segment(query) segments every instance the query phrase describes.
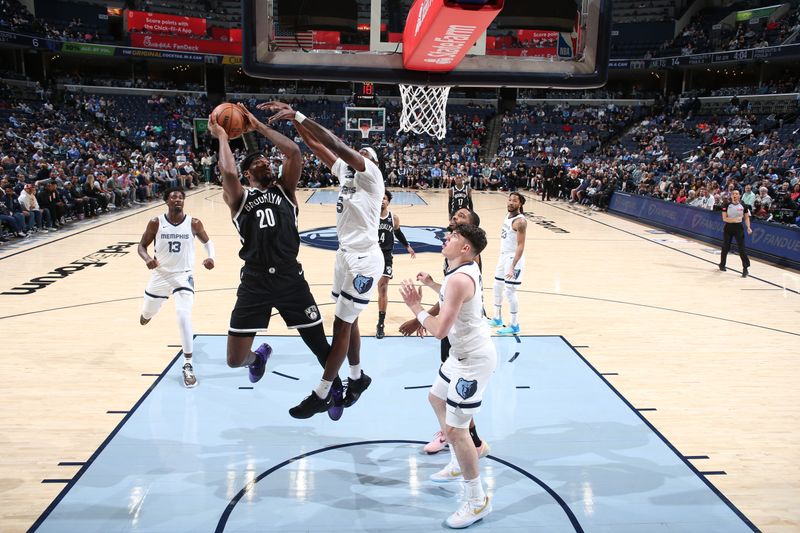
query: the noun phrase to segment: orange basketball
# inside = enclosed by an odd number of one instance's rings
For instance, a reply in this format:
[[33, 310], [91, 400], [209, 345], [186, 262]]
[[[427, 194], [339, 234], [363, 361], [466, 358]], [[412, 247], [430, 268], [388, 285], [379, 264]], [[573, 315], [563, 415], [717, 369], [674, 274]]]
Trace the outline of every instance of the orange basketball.
[[212, 113], [216, 118], [217, 123], [225, 130], [231, 140], [241, 136], [245, 128], [246, 118], [238, 106], [231, 103], [222, 103], [215, 108]]

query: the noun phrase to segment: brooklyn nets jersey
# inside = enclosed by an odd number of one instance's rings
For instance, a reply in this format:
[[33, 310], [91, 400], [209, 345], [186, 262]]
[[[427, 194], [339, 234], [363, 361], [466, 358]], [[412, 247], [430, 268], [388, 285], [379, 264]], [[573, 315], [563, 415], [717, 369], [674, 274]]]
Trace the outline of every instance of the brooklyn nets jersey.
[[447, 272], [442, 282], [439, 295], [440, 305], [444, 300], [448, 283], [454, 275], [462, 273], [471, 277], [474, 284], [474, 295], [463, 303], [447, 336], [451, 344], [451, 351], [468, 356], [470, 352], [483, 348], [485, 343], [490, 340], [490, 332], [483, 313], [482, 278], [478, 265], [473, 261], [459, 266]]
[[191, 217], [185, 214], [183, 219], [178, 225], [172, 224], [167, 218], [167, 214], [159, 216], [159, 228], [154, 241], [155, 255], [159, 263], [159, 270], [166, 272], [179, 272], [192, 271], [194, 264], [194, 237], [191, 226]]
[[517, 242], [517, 231], [513, 229], [513, 222], [520, 218], [524, 218], [524, 215], [521, 213], [513, 217], [506, 217], [501, 228], [501, 244], [500, 253], [503, 254], [515, 253]]
[[246, 187], [241, 206], [233, 218], [233, 222], [239, 234], [242, 247], [238, 255], [244, 261], [246, 266], [266, 272], [269, 268], [295, 264], [299, 250], [298, 219], [298, 209], [289, 199], [280, 185], [276, 184], [263, 190]]
[[384, 193], [383, 177], [378, 167], [370, 160], [364, 157], [365, 165], [365, 170], [352, 172], [343, 160], [337, 159], [330, 171], [340, 179], [341, 187], [337, 203], [337, 235], [340, 247], [348, 252], [366, 252], [378, 244], [378, 228], [382, 201]]
[[452, 193], [451, 204], [451, 214], [462, 208], [470, 208], [470, 200], [468, 194], [468, 185], [464, 184], [460, 190], [454, 185], [451, 186]]
[[393, 218], [391, 212], [388, 212], [387, 217], [381, 219], [380, 217], [378, 231], [378, 240], [380, 248], [385, 252], [391, 252], [394, 244], [394, 235]]

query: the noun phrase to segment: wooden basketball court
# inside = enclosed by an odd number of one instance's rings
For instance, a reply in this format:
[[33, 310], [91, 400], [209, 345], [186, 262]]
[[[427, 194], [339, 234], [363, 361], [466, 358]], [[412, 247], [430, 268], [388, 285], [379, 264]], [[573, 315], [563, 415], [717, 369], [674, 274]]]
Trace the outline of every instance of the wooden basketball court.
[[[754, 260], [749, 279], [739, 278], [738, 256], [730, 256], [728, 273], [717, 271], [718, 249], [612, 216], [557, 202], [541, 203], [529, 197], [525, 280], [519, 293], [522, 335], [564, 335], [608, 381], [762, 531], [797, 531], [800, 527], [800, 450], [795, 422], [800, 414], [797, 355], [800, 336], [800, 274]], [[30, 527], [153, 382], [178, 349], [179, 339], [171, 302], [145, 328], [138, 324], [142, 292], [150, 275], [135, 249], [148, 219], [165, 211], [163, 204], [119, 212], [11, 247], [0, 247], [1, 291], [0, 324], [3, 328], [2, 397], [0, 408], [0, 531], [23, 531]], [[217, 186], [189, 192], [185, 212], [201, 219], [217, 248], [216, 269], [195, 268], [196, 296], [193, 319], [196, 334], [225, 335], [242, 264], [237, 256], [239, 240]], [[441, 278], [441, 256], [425, 252], [413, 260], [407, 255], [396, 256], [385, 333], [394, 336], [400, 323], [411, 316], [396, 291], [399, 280], [425, 270]], [[328, 298], [333, 252], [303, 245], [299, 256], [331, 334], [333, 314]], [[491, 241], [483, 256], [487, 272], [492, 273], [498, 253], [500, 223], [506, 214], [504, 193], [476, 193], [473, 201]], [[447, 192], [423, 192], [426, 205], [392, 205], [404, 225], [446, 226]], [[335, 225], [335, 206], [301, 203], [300, 230]], [[378, 304], [374, 301], [360, 319], [362, 335], [374, 335]], [[435, 429], [432, 417], [420, 418], [418, 440], [427, 438]], [[273, 319], [268, 334], [291, 335], [280, 319]], [[492, 301], [491, 281], [485, 280], [487, 309]], [[300, 202], [307, 200], [314, 191], [298, 191]], [[199, 387], [203, 387], [203, 366], [197, 366]], [[364, 353], [365, 366], [374, 354]]]

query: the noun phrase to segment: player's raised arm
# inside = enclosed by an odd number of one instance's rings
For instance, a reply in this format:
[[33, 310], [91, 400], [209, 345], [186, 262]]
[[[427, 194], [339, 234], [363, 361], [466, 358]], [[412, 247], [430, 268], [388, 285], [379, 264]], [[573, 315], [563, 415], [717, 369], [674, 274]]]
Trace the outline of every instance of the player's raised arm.
[[[277, 147], [284, 157], [283, 162], [283, 167], [279, 181], [283, 187], [289, 194], [293, 196], [298, 184], [303, 165], [302, 154], [298, 145], [292, 140], [257, 119], [242, 103], [237, 104], [253, 129], [262, 135], [271, 143]], [[264, 109], [259, 104], [258, 109]]]
[[357, 171], [362, 172], [366, 169], [366, 164], [363, 156], [358, 152], [347, 145], [338, 137], [323, 126], [299, 112], [288, 107], [281, 107], [282, 102], [270, 102], [269, 105], [273, 105], [279, 109], [270, 119], [270, 122], [281, 120], [293, 120], [295, 124], [299, 124], [305, 128], [318, 142], [332, 153], [336, 158], [340, 158], [348, 165]]
[[223, 199], [230, 209], [232, 214], [235, 214], [241, 204], [244, 193], [244, 189], [239, 180], [235, 159], [229, 145], [229, 141], [227, 133], [216, 121], [216, 116], [212, 114], [209, 118], [208, 129], [211, 134], [219, 140], [218, 165], [222, 179], [223, 191]]

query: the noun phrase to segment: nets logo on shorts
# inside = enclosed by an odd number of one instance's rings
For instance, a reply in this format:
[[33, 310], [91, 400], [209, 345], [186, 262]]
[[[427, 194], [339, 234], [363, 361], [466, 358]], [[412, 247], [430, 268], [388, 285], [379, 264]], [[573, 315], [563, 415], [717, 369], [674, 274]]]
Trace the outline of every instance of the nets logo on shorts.
[[310, 320], [316, 320], [320, 317], [319, 312], [315, 304], [305, 309], [305, 313]]
[[465, 400], [469, 398], [475, 394], [477, 390], [477, 380], [466, 380], [460, 377], [455, 387], [457, 393]]
[[[405, 236], [416, 253], [430, 252], [435, 253], [440, 253], [444, 239], [447, 233], [447, 229], [442, 227], [424, 226], [407, 226], [403, 225], [402, 229]], [[328, 250], [337, 250], [339, 246], [335, 227], [324, 227], [310, 230], [300, 233], [300, 239], [303, 244]], [[396, 255], [408, 253], [402, 245], [396, 241], [392, 253]]]
[[372, 286], [374, 281], [372, 277], [366, 277], [360, 274], [358, 274], [353, 280], [353, 285], [355, 289], [359, 294], [363, 294], [369, 291]]

